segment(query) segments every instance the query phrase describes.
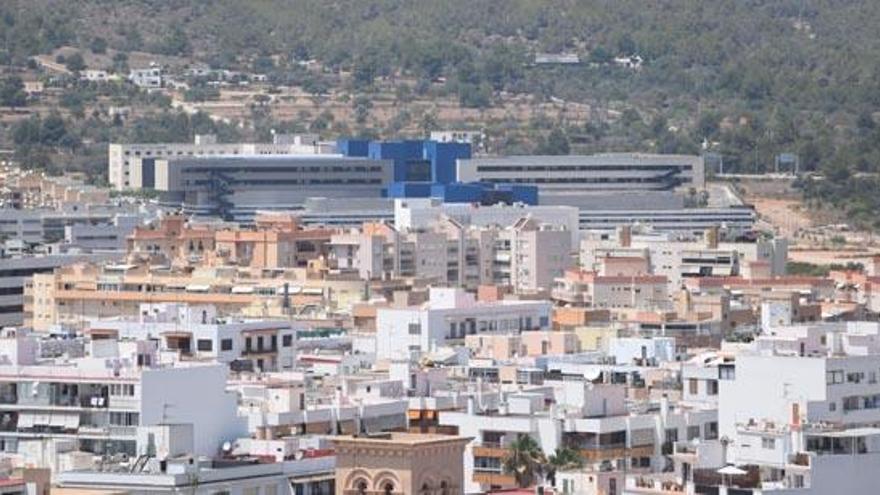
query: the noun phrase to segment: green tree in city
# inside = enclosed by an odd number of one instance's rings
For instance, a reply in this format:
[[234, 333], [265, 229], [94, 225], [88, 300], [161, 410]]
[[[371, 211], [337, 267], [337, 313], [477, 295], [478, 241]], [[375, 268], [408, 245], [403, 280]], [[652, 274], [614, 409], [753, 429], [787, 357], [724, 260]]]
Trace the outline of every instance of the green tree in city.
[[574, 449], [569, 447], [561, 446], [548, 458], [547, 478], [555, 485], [555, 477], [557, 472], [578, 469], [584, 467], [584, 458]]
[[541, 480], [546, 471], [547, 460], [542, 450], [538, 444], [531, 436], [524, 434], [518, 434], [517, 438], [509, 445], [507, 453], [502, 462], [503, 468], [506, 473], [513, 475], [518, 486], [522, 488], [528, 487]]

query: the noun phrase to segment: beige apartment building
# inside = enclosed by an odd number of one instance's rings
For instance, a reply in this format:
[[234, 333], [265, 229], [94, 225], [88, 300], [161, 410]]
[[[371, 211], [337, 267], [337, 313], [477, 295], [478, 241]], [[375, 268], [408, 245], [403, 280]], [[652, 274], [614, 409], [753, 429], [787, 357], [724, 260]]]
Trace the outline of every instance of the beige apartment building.
[[104, 205], [110, 201], [109, 190], [91, 185], [86, 184], [83, 179], [72, 173], [57, 177], [46, 176], [40, 173], [28, 172], [15, 170], [7, 176], [4, 185], [5, 189], [4, 198], [11, 207], [18, 208], [62, 208], [67, 205], [76, 204]]
[[431, 224], [428, 228], [402, 231], [386, 224], [365, 224], [362, 229], [335, 234], [329, 244], [329, 266], [340, 271], [355, 272], [364, 279], [415, 278], [433, 281], [438, 284], [475, 290], [482, 285], [510, 286], [518, 292], [534, 292], [552, 289], [554, 279], [574, 264], [570, 232], [566, 229], [542, 223], [526, 216], [510, 226], [465, 227], [454, 219], [445, 217]]
[[154, 226], [137, 228], [127, 240], [129, 253], [163, 258], [171, 263], [180, 265], [195, 264], [229, 264], [254, 268], [306, 267], [309, 263], [326, 256], [328, 244], [335, 231], [331, 229], [317, 228], [304, 228], [295, 216], [284, 214], [266, 214], [256, 216], [254, 227], [249, 229], [218, 227], [207, 225], [188, 225], [183, 216], [174, 215], [163, 218]]
[[564, 276], [556, 279], [552, 295], [553, 300], [561, 304], [614, 310], [622, 308], [653, 309], [667, 307], [668, 301], [667, 280], [665, 276], [645, 274], [615, 275], [602, 275], [596, 272], [574, 269], [567, 270]]
[[[502, 247], [496, 251], [496, 266], [500, 271], [496, 276], [495, 283], [505, 283], [505, 273], [510, 273], [508, 282], [517, 292], [551, 291], [555, 278], [561, 276], [565, 270], [574, 266], [574, 258], [572, 254], [571, 235], [569, 231], [547, 224], [543, 224], [532, 218], [526, 217], [521, 219], [511, 227], [502, 232]], [[505, 249], [509, 249], [509, 270], [504, 266]]]
[[216, 306], [218, 316], [242, 315], [256, 317], [285, 317], [348, 311], [353, 305], [366, 299], [366, 283], [360, 279], [330, 274], [319, 269], [291, 268], [280, 270], [263, 270], [230, 266], [210, 267], [182, 270], [142, 263], [109, 265], [77, 264], [56, 269], [54, 273], [38, 274], [25, 286], [24, 323], [38, 331], [46, 331], [53, 325], [66, 325], [76, 328], [85, 328], [91, 319], [121, 317], [136, 318], [152, 304], [175, 303]]
[[475, 357], [504, 361], [519, 357], [531, 357], [549, 355], [562, 355], [580, 352], [580, 340], [575, 332], [569, 331], [547, 330], [549, 331], [531, 331], [518, 333], [480, 334], [468, 335], [465, 339], [465, 346], [473, 351]]

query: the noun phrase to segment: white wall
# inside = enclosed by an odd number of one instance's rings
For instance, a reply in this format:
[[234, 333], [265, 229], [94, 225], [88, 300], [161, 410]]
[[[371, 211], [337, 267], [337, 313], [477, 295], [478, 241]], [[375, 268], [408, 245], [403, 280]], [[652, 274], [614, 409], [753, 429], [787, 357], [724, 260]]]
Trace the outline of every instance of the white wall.
[[232, 441], [247, 434], [246, 424], [237, 414], [237, 399], [235, 394], [226, 391], [226, 383], [228, 368], [222, 365], [209, 365], [145, 370], [142, 375], [140, 395], [141, 399], [140, 416], [141, 425], [146, 426], [164, 423], [193, 423], [195, 436], [195, 454], [208, 456], [215, 455], [224, 441]]

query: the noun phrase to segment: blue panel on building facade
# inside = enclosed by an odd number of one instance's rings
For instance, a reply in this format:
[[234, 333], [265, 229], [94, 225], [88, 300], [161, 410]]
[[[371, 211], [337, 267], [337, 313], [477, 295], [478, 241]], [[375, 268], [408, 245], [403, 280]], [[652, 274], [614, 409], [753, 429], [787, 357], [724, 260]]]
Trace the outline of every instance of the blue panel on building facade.
[[394, 168], [394, 181], [430, 181], [430, 164], [426, 163], [423, 151], [425, 141], [417, 140], [404, 140], [406, 141], [369, 142], [368, 157], [375, 159], [392, 160]]
[[354, 157], [366, 157], [368, 156], [370, 141], [365, 139], [339, 139], [336, 144], [337, 152], [345, 156]]
[[457, 181], [456, 160], [471, 158], [471, 145], [468, 143], [459, 143], [455, 142], [445, 143], [434, 141], [425, 141], [423, 146], [424, 152], [424, 158], [430, 161], [432, 174], [431, 180], [436, 183], [447, 184], [452, 183]]
[[385, 195], [390, 198], [426, 198], [431, 196], [432, 184], [425, 182], [396, 182], [389, 184]]
[[392, 161], [394, 169], [394, 181], [429, 182], [447, 184], [457, 181], [456, 160], [471, 157], [471, 145], [467, 143], [443, 143], [427, 140], [372, 141], [345, 139], [337, 141], [337, 148], [340, 153], [347, 156], [365, 156], [369, 158]]

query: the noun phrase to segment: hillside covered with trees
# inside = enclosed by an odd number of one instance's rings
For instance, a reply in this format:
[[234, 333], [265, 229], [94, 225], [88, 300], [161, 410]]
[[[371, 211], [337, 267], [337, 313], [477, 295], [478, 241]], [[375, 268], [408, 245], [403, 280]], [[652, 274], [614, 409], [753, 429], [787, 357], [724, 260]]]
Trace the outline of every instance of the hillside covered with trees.
[[[463, 107], [486, 107], [502, 101], [503, 95], [526, 94], [545, 100], [562, 100], [620, 109], [615, 119], [599, 118], [577, 123], [560, 119], [536, 124], [564, 150], [626, 150], [696, 152], [705, 146], [724, 157], [725, 170], [752, 173], [770, 169], [777, 153], [797, 153], [803, 169], [820, 171], [832, 182], [804, 186], [815, 201], [828, 201], [841, 185], [858, 192], [851, 182], [880, 170], [880, 128], [876, 125], [880, 103], [880, 42], [875, 30], [880, 21], [880, 3], [868, 0], [746, 0], [733, 2], [690, 0], [507, 0], [249, 0], [11, 0], [0, 4], [0, 62], [9, 67], [27, 65], [29, 58], [68, 45], [87, 51], [145, 51], [226, 69], [249, 70], [267, 74], [273, 83], [301, 86], [318, 93], [339, 82], [328, 74], [347, 73], [345, 90], [368, 99], [378, 82], [401, 77], [416, 82], [405, 89], [417, 97], [430, 97], [429, 88], [441, 81], [444, 91], [457, 96]], [[582, 63], [571, 65], [534, 65], [535, 53], [577, 53]], [[638, 68], [621, 67], [613, 58], [637, 56], [643, 61]], [[327, 77], [302, 68], [309, 59], [320, 63]]]

